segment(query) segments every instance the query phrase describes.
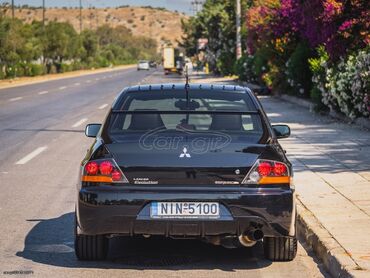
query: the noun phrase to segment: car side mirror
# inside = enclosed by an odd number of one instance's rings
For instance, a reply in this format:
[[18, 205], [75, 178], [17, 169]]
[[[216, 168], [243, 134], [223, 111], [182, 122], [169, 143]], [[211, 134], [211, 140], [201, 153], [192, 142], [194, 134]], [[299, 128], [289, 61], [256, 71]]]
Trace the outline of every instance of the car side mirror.
[[100, 124], [88, 124], [85, 129], [85, 135], [88, 137], [96, 138], [94, 137], [96, 137], [102, 125]]
[[279, 139], [288, 138], [290, 136], [291, 132], [290, 127], [287, 125], [273, 125], [272, 127], [274, 131], [277, 138]]

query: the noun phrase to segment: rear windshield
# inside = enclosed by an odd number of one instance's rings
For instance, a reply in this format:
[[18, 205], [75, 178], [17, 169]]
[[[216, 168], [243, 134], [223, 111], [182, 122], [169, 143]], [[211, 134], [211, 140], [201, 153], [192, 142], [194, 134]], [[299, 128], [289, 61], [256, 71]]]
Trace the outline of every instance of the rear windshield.
[[151, 131], [156, 130], [170, 134], [176, 135], [177, 132], [191, 132], [195, 134], [207, 134], [207, 132], [223, 132], [230, 135], [249, 136], [252, 141], [258, 141], [263, 133], [263, 128], [260, 116], [255, 107], [249, 95], [243, 92], [217, 92], [191, 91], [187, 101], [185, 92], [179, 91], [162, 91], [142, 92], [129, 92], [123, 95], [115, 104], [110, 118], [109, 129], [109, 134], [113, 140], [129, 134], [144, 134]]

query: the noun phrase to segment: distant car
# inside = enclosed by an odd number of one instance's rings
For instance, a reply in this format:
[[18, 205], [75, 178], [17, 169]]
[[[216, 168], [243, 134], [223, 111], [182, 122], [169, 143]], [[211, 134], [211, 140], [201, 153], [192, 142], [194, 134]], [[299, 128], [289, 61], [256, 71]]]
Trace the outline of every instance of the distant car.
[[157, 67], [157, 63], [154, 61], [150, 61], [149, 64], [151, 68], [156, 68]]
[[147, 61], [141, 60], [143, 61], [139, 61], [137, 65], [137, 69], [138, 71], [141, 70], [149, 70], [150, 68], [149, 62]]
[[116, 99], [103, 124], [91, 124], [86, 126], [85, 134], [96, 139], [81, 164], [76, 207], [75, 253], [80, 260], [101, 260], [107, 257], [109, 238], [117, 236], [162, 236], [174, 238], [199, 238], [210, 243], [227, 247], [252, 246], [259, 241], [263, 242], [265, 258], [276, 261], [289, 261], [295, 258], [297, 250], [296, 227], [296, 213], [292, 166], [277, 139], [289, 137], [291, 131], [287, 125], [271, 125], [260, 103], [250, 89], [244, 87], [210, 84], [162, 84], [158, 85], [143, 85], [126, 88]]

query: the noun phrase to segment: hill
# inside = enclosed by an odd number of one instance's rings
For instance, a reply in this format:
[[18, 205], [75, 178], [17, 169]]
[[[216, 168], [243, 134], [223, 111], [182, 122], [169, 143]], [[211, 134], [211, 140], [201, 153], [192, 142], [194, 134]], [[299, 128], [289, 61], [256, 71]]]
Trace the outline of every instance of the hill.
[[[187, 15], [162, 9], [147, 7], [137, 7], [125, 6], [114, 8], [88, 8], [82, 9], [82, 29], [95, 29], [99, 26], [106, 24], [112, 27], [122, 25], [130, 29], [135, 36], [146, 36], [156, 39], [159, 47], [166, 43], [171, 43], [177, 46], [177, 40], [180, 40], [182, 35], [181, 23], [181, 19], [186, 19]], [[45, 16], [46, 22], [53, 21], [70, 22], [79, 33], [80, 27], [80, 12], [78, 8], [47, 8]], [[34, 20], [42, 21], [42, 8], [22, 7], [15, 10], [15, 16], [28, 24]], [[11, 17], [11, 12], [9, 9], [6, 14]]]

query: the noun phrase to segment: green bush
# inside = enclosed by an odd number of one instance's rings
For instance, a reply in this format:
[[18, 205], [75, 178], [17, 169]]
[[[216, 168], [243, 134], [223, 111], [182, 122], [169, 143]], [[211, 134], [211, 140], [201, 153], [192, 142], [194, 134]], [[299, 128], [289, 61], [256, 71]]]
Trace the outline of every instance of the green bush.
[[59, 72], [62, 73], [69, 72], [73, 70], [73, 65], [71, 64], [62, 63], [60, 64], [60, 68]]
[[75, 61], [71, 64], [72, 70], [73, 71], [79, 70], [83, 69], [83, 66], [81, 62], [79, 61]]
[[312, 86], [312, 74], [308, 63], [308, 59], [313, 56], [311, 50], [306, 43], [300, 42], [290, 57], [287, 63], [287, 74], [288, 82], [290, 86], [291, 93], [300, 96], [305, 97], [309, 97]]
[[35, 64], [30, 64], [30, 76], [36, 76], [45, 74], [45, 69], [43, 65]]
[[312, 80], [313, 81], [312, 88], [310, 92], [310, 97], [316, 105], [316, 110], [322, 110], [327, 109], [322, 100], [323, 98], [322, 92], [326, 89], [323, 88], [326, 76], [325, 68], [327, 64], [329, 59], [329, 55], [326, 51], [324, 46], [321, 46], [316, 49], [317, 54], [316, 57], [308, 59], [310, 69], [313, 75]]
[[17, 76], [18, 76], [18, 72], [16, 66], [12, 65], [14, 66], [10, 66], [6, 67], [6, 77], [9, 78], [13, 78]]
[[253, 61], [253, 66], [252, 66], [255, 76], [257, 76], [257, 80], [259, 84], [264, 85], [265, 85], [265, 81], [263, 79], [263, 75], [269, 71], [268, 62], [267, 56], [268, 58], [268, 56], [265, 49], [261, 48], [255, 53]]
[[323, 98], [323, 103], [331, 108], [331, 109], [339, 111], [351, 118], [362, 117], [370, 117], [370, 48], [366, 48], [350, 55], [344, 59], [342, 58], [338, 64], [325, 68], [326, 77], [324, 85], [321, 85]]
[[243, 55], [235, 64], [235, 72], [239, 77], [240, 80], [245, 81], [251, 83], [256, 83], [258, 79], [255, 73], [253, 68], [254, 62], [254, 56], [250, 55]]

